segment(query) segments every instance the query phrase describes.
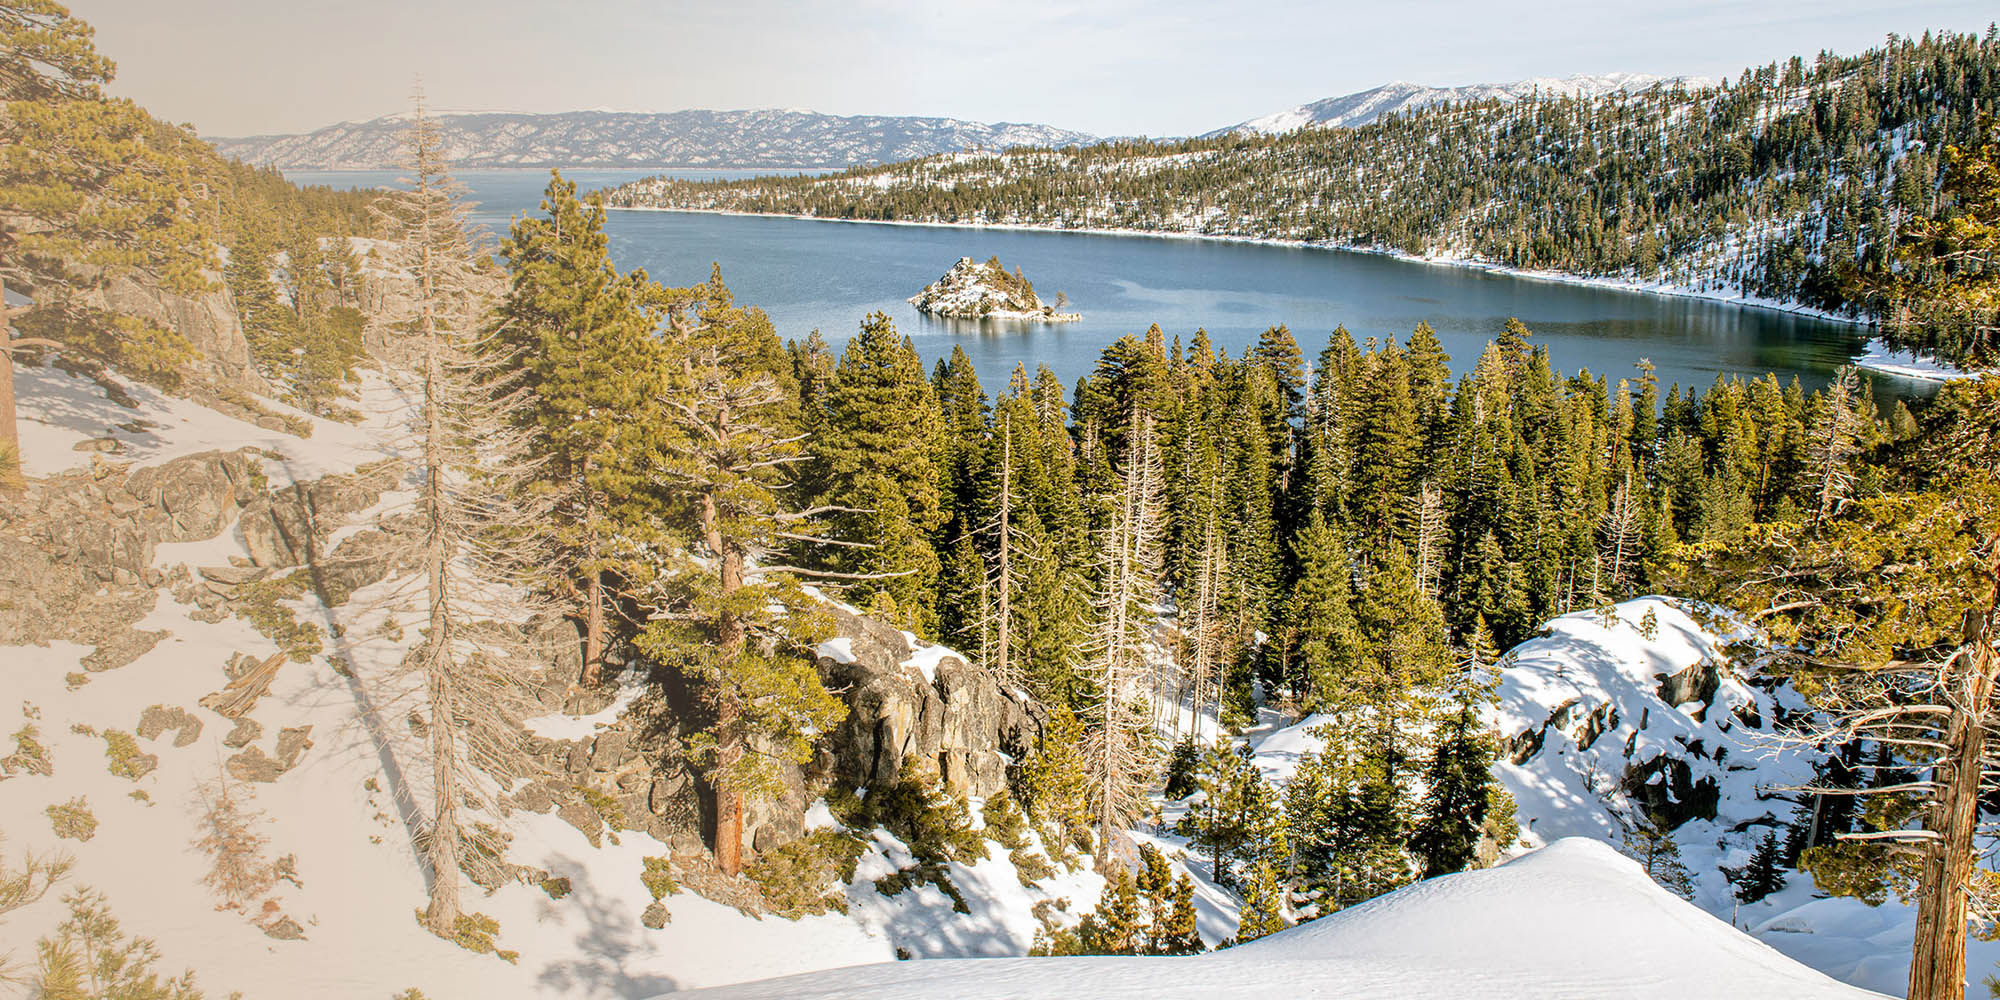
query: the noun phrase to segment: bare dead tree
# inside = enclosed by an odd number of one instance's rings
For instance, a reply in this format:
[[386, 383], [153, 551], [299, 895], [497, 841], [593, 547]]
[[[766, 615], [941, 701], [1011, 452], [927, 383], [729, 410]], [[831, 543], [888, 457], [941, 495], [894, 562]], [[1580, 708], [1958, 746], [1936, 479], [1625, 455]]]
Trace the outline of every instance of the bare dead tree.
[[1434, 483], [1426, 479], [1415, 498], [1412, 512], [1415, 569], [1418, 586], [1428, 596], [1435, 600], [1443, 561], [1447, 527], [1443, 493]]
[[1837, 513], [1840, 505], [1852, 492], [1855, 478], [1850, 463], [1860, 450], [1859, 439], [1867, 420], [1858, 400], [1858, 374], [1854, 366], [1842, 366], [1821, 395], [1823, 409], [1812, 432], [1809, 457], [1814, 493], [1812, 499], [1812, 520], [1816, 524]]
[[[430, 824], [420, 837], [432, 880], [425, 924], [435, 935], [452, 936], [461, 913], [458, 879], [469, 852], [498, 854], [499, 799], [515, 782], [536, 772], [520, 719], [538, 710], [530, 686], [537, 667], [523, 635], [524, 626], [547, 608], [531, 582], [543, 554], [547, 511], [523, 486], [533, 470], [515, 414], [528, 402], [513, 380], [519, 367], [486, 331], [497, 283], [482, 270], [459, 187], [448, 174], [441, 134], [419, 98], [406, 138], [410, 189], [389, 194], [376, 207], [383, 231], [392, 242], [387, 263], [411, 288], [385, 323], [384, 371], [407, 396], [420, 400], [401, 429], [405, 450], [416, 458], [415, 482], [422, 541], [422, 594], [398, 587], [378, 601], [389, 608], [413, 606], [426, 622], [421, 643], [405, 658], [399, 676], [410, 678], [399, 697], [417, 698], [428, 711], [421, 727], [431, 780]], [[495, 824], [472, 823], [464, 810], [494, 818]]]
[[1144, 784], [1154, 771], [1149, 718], [1132, 703], [1151, 649], [1152, 621], [1159, 599], [1162, 464], [1150, 414], [1136, 412], [1110, 524], [1104, 529], [1098, 599], [1099, 630], [1093, 645], [1099, 705], [1088, 739], [1088, 754], [1101, 837], [1098, 864], [1107, 870], [1124, 864], [1119, 852], [1123, 831], [1142, 809]]
[[195, 845], [213, 860], [203, 880], [227, 908], [250, 911], [252, 904], [274, 886], [278, 877], [276, 866], [264, 856], [269, 840], [260, 829], [266, 818], [250, 801], [250, 792], [233, 781], [226, 769], [218, 766], [216, 775], [197, 787], [199, 815]]
[[[1642, 540], [1639, 501], [1633, 494], [1632, 473], [1628, 470], [1599, 520], [1599, 553], [1593, 572], [1592, 602], [1599, 604], [1623, 595], [1626, 581]], [[1608, 578], [1599, 583], [1598, 575], [1601, 570]]]

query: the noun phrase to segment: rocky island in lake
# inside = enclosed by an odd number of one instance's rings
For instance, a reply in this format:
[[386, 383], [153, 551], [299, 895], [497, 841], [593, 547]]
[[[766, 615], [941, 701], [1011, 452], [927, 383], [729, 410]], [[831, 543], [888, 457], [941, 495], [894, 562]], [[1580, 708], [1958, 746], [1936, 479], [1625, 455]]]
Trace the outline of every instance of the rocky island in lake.
[[1010, 273], [995, 256], [982, 264], [963, 256], [939, 279], [908, 300], [921, 311], [934, 316], [975, 319], [984, 318], [1022, 320], [1051, 323], [1081, 321], [1081, 313], [1060, 311], [1067, 302], [1060, 292], [1054, 305], [1044, 303], [1018, 268]]

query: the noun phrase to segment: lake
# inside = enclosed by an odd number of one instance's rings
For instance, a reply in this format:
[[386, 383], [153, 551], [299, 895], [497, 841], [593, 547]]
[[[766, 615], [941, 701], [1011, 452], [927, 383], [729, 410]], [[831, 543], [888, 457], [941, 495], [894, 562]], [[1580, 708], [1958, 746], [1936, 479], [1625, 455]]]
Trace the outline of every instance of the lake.
[[[1358, 339], [1406, 336], [1421, 321], [1434, 327], [1460, 373], [1468, 369], [1508, 317], [1520, 317], [1564, 373], [1584, 369], [1616, 378], [1632, 374], [1638, 358], [1651, 359], [1664, 385], [1707, 386], [1720, 374], [1773, 372], [1815, 388], [1860, 351], [1868, 336], [1862, 327], [1777, 311], [1710, 301], [1584, 286], [1351, 252], [1204, 240], [970, 228], [886, 225], [647, 211], [612, 211], [607, 224], [611, 252], [620, 269], [642, 268], [670, 286], [698, 283], [716, 262], [739, 303], [765, 308], [783, 338], [800, 338], [815, 328], [838, 346], [870, 311], [883, 311], [933, 361], [962, 344], [990, 391], [1003, 386], [1015, 364], [1048, 364], [1068, 385], [1090, 370], [1104, 344], [1155, 325], [1186, 343], [1200, 327], [1235, 358], [1269, 326], [1287, 324], [1310, 361], [1335, 325], [1344, 325]], [[927, 318], [906, 301], [961, 257], [997, 257], [1010, 269], [1019, 267], [1046, 300], [1061, 290], [1084, 320], [1055, 326]], [[474, 218], [499, 232], [515, 214], [536, 211], [546, 171], [502, 170], [460, 174], [479, 206]], [[287, 175], [298, 182], [371, 187], [395, 182], [395, 172], [294, 172]], [[584, 190], [621, 183], [656, 171], [582, 170], [564, 173]], [[1932, 383], [1877, 375], [1879, 398], [1928, 396]], [[747, 171], [675, 171], [685, 177], [748, 177]]]

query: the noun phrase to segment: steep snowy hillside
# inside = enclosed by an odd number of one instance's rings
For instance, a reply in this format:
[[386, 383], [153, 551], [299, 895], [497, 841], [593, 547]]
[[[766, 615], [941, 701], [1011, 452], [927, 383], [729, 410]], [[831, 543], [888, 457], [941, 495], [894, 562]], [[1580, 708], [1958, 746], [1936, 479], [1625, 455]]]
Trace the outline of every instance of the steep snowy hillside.
[[[0, 921], [0, 956], [33, 962], [35, 944], [66, 916], [65, 895], [86, 887], [102, 892], [124, 931], [158, 943], [161, 971], [193, 970], [210, 997], [388, 997], [415, 986], [431, 998], [548, 996], [621, 998], [896, 957], [1024, 955], [1037, 928], [1034, 904], [1057, 898], [1095, 900], [1103, 881], [1087, 870], [1064, 870], [1024, 887], [1010, 850], [988, 842], [986, 856], [942, 865], [956, 898], [936, 883], [877, 888], [911, 864], [911, 849], [883, 828], [861, 829], [851, 879], [831, 887], [839, 905], [795, 920], [760, 912], [741, 881], [705, 896], [682, 889], [656, 900], [643, 878], [649, 858], [670, 858], [683, 885], [712, 875], [699, 849], [661, 840], [645, 783], [630, 794], [626, 727], [637, 685], [587, 716], [556, 708], [526, 725], [572, 768], [556, 791], [598, 782], [616, 791], [591, 807], [531, 805], [523, 788], [506, 822], [508, 872], [466, 892], [466, 907], [497, 921], [494, 946], [512, 955], [478, 954], [424, 933], [417, 920], [427, 885], [410, 833], [426, 810], [415, 677], [400, 666], [420, 631], [400, 609], [420, 587], [397, 543], [398, 518], [411, 496], [391, 429], [410, 405], [385, 380], [366, 373], [356, 426], [315, 419], [268, 401], [263, 405], [310, 425], [310, 438], [264, 429], [111, 375], [95, 379], [30, 365], [17, 369], [29, 503], [7, 508], [0, 544], [0, 629], [0, 827], [10, 871], [25, 854], [68, 853], [77, 866], [56, 892]], [[949, 757], [977, 720], [950, 714], [970, 669], [943, 647], [908, 649], [896, 632], [848, 618], [834, 658], [860, 674], [870, 695], [927, 727], [908, 741], [934, 758]], [[195, 845], [205, 807], [222, 775], [289, 876], [244, 909], [223, 909], [203, 881], [212, 860]], [[287, 563], [294, 546], [323, 548], [310, 572]], [[301, 497], [308, 520], [293, 520], [273, 498]], [[821, 803], [804, 809], [809, 829], [835, 822]], [[1234, 926], [1210, 912], [1212, 937]], [[636, 797], [639, 813], [609, 818]]]
[[1640, 91], [1656, 85], [1697, 87], [1710, 85], [1706, 79], [1694, 77], [1665, 78], [1648, 74], [1615, 73], [1600, 75], [1576, 75], [1560, 79], [1539, 77], [1503, 84], [1480, 84], [1452, 87], [1440, 87], [1397, 81], [1359, 92], [1322, 99], [1202, 134], [1201, 139], [1230, 134], [1280, 134], [1304, 127], [1353, 127], [1368, 124], [1386, 115], [1405, 110], [1449, 102], [1458, 103], [1493, 100], [1510, 103], [1532, 94], [1595, 97], [1622, 91]]
[[[832, 168], [902, 160], [977, 147], [994, 150], [1018, 146], [1065, 146], [1097, 142], [1096, 136], [1037, 124], [970, 122], [946, 118], [826, 115], [804, 110], [765, 109], [733, 111], [694, 110], [665, 113], [582, 111], [553, 114], [482, 113], [437, 115], [435, 120], [444, 131], [446, 152], [456, 169], [548, 166], [754, 168]], [[210, 139], [222, 154], [256, 164], [295, 169], [386, 169], [400, 165], [404, 116], [395, 115], [364, 122], [343, 122], [304, 134]]]
[[694, 992], [704, 1000], [785, 1000], [833, 997], [923, 1000], [934, 998], [1144, 998], [1194, 996], [1223, 998], [1332, 997], [1354, 1000], [1423, 997], [1507, 1000], [1617, 996], [1636, 1000], [1875, 997], [1804, 967], [1660, 889], [1632, 863], [1598, 842], [1568, 838], [1498, 868], [1441, 877], [1235, 949], [1186, 958], [1095, 958], [914, 962], [874, 965]]
[[[1502, 759], [1496, 771], [1519, 805], [1518, 822], [1530, 844], [1580, 836], [1618, 844], [1644, 810], [1667, 821], [1691, 880], [1694, 904], [1813, 968], [1856, 986], [1898, 995], [1904, 990], [1916, 910], [1892, 899], [1876, 908], [1852, 898], [1820, 898], [1809, 875], [1790, 872], [1785, 889], [1755, 903], [1739, 905], [1724, 869], [1742, 867], [1768, 830], [1784, 841], [1800, 818], [1795, 788], [1815, 780], [1808, 757], [1773, 740], [1779, 716], [1806, 709], [1792, 689], [1744, 674], [1728, 657], [1717, 623], [1698, 620], [1682, 602], [1649, 596], [1618, 605], [1616, 619], [1606, 623], [1592, 611], [1562, 616], [1508, 654], [1493, 723], [1502, 737]], [[2000, 942], [1968, 941], [1973, 997], [1986, 995], [1978, 982], [2000, 962]]]

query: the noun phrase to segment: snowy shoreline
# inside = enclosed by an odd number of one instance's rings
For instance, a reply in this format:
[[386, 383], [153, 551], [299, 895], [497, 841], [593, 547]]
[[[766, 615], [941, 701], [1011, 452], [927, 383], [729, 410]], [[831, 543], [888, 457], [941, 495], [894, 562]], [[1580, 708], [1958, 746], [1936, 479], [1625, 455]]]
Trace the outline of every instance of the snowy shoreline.
[[1755, 296], [1730, 295], [1653, 282], [1565, 274], [1561, 272], [1516, 268], [1461, 256], [1441, 255], [1415, 255], [1388, 249], [1331, 242], [1221, 234], [1100, 227], [1073, 227], [1020, 223], [953, 223], [905, 220], [845, 219], [786, 213], [749, 212], [736, 210], [649, 206], [605, 206], [611, 211], [675, 213], [786, 219], [802, 221], [909, 227], [1040, 232], [1188, 240], [1365, 254], [1419, 264], [1475, 270], [1511, 277], [1611, 290], [1685, 298], [1773, 311], [1855, 326], [1873, 326], [1872, 321]]
[[[1733, 295], [1659, 283], [1586, 276], [1519, 268], [1450, 255], [1415, 255], [1393, 250], [1328, 242], [1200, 233], [1008, 223], [951, 223], [905, 220], [840, 219], [797, 214], [651, 206], [606, 206], [610, 211], [655, 212], [788, 219], [802, 221], [892, 226], [1033, 232], [1191, 240], [1366, 254], [1417, 264], [1467, 269], [1523, 279], [1624, 292], [1683, 298], [1777, 312], [1858, 327], [1875, 328], [1873, 321], [1755, 296]], [[1849, 359], [1855, 366], [1871, 372], [1918, 381], [1939, 382], [1978, 378], [1987, 373], [1960, 370], [1907, 352], [1889, 352], [1878, 337], [1870, 339], [1864, 352]]]

